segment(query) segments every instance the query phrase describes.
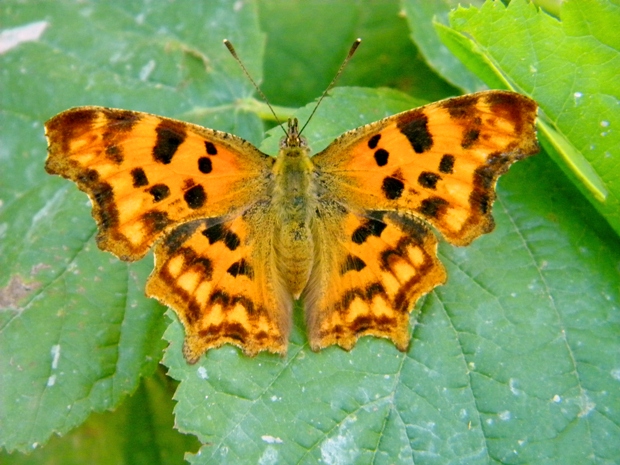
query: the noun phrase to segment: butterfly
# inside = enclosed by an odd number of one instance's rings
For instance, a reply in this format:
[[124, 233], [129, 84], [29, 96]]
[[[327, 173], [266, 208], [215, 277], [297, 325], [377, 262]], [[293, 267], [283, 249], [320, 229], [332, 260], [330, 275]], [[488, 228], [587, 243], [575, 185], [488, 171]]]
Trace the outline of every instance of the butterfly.
[[344, 133], [313, 157], [296, 119], [290, 120], [277, 157], [269, 156], [235, 135], [147, 113], [93, 106], [73, 108], [55, 116], [45, 123], [48, 142], [47, 172], [68, 178], [90, 197], [98, 229], [97, 246], [127, 261], [136, 261], [153, 248], [156, 264], [146, 286], [146, 293], [174, 310], [185, 328], [184, 357], [193, 364], [208, 350], [230, 342], [251, 357], [262, 351], [286, 354], [294, 300], [302, 299], [309, 343], [313, 351], [335, 344], [349, 350], [361, 336], [370, 335], [391, 339], [398, 349], [406, 350], [409, 343], [409, 315], [418, 299], [446, 280], [446, 271], [437, 257], [437, 239], [433, 228], [452, 244], [463, 246], [495, 227], [491, 213], [497, 179], [514, 162], [538, 152], [535, 128], [537, 104], [527, 97], [508, 91], [486, 91], [449, 99], [400, 113]]

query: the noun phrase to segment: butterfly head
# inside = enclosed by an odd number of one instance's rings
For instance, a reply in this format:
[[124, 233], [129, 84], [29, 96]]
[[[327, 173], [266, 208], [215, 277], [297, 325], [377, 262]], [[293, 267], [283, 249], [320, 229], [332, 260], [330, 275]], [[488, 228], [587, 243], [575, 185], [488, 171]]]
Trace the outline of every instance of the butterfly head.
[[307, 147], [307, 140], [300, 135], [298, 119], [296, 118], [288, 118], [288, 128], [286, 132], [286, 136], [281, 138], [280, 143], [280, 148], [303, 147]]

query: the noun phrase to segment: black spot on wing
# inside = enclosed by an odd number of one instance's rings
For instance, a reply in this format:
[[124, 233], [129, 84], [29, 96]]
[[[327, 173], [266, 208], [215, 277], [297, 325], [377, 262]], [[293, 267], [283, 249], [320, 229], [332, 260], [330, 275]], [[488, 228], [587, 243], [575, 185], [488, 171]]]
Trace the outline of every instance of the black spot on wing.
[[479, 212], [484, 215], [490, 212], [494, 198], [493, 192], [487, 192], [480, 190], [475, 189], [471, 193], [469, 199], [470, 204], [474, 210]]
[[444, 173], [449, 174], [453, 173], [453, 170], [455, 159], [454, 155], [444, 154], [440, 162], [439, 169], [440, 172]]
[[400, 180], [394, 177], [389, 176], [384, 179], [382, 185], [382, 190], [384, 194], [387, 199], [394, 200], [400, 198], [404, 189], [404, 183]]
[[442, 107], [448, 110], [450, 116], [454, 119], [459, 119], [470, 118], [476, 111], [475, 107], [478, 101], [478, 96], [474, 94], [448, 99], [441, 103]]
[[141, 168], [134, 168], [131, 172], [131, 174], [133, 182], [133, 187], [136, 188], [147, 186], [149, 183], [148, 179], [143, 169]]
[[488, 103], [493, 114], [498, 116], [508, 121], [514, 126], [516, 135], [520, 133], [524, 130], [524, 125], [529, 123], [528, 116], [536, 114], [536, 103], [532, 100], [521, 95], [511, 92], [494, 91], [486, 94], [485, 98]]
[[[249, 315], [253, 315], [255, 312], [255, 308], [253, 302], [245, 296], [239, 295], [232, 295], [220, 289], [216, 289], [211, 295], [208, 302], [211, 305], [220, 304], [223, 312], [234, 308], [237, 304], [241, 304], [246, 310]], [[241, 328], [245, 334], [244, 338], [248, 336], [242, 326]]]
[[115, 132], [127, 132], [133, 129], [136, 123], [140, 121], [142, 116], [138, 113], [127, 110], [119, 110], [106, 108], [102, 110], [111, 129]]
[[166, 212], [159, 211], [153, 210], [142, 215], [142, 220], [145, 225], [151, 233], [159, 232], [165, 229], [171, 222]]
[[498, 174], [495, 167], [489, 165], [485, 165], [476, 169], [474, 173], [474, 185], [482, 189], [487, 190], [494, 186], [496, 177]]
[[240, 240], [237, 234], [231, 231], [222, 224], [218, 224], [206, 229], [202, 233], [209, 241], [210, 244], [214, 244], [214, 243], [219, 241], [223, 241], [226, 247], [231, 251], [236, 249], [240, 244]]
[[254, 275], [252, 266], [248, 263], [247, 263], [245, 259], [241, 259], [230, 266], [227, 271], [231, 276], [236, 277], [239, 275], [246, 275], [249, 279], [253, 279]]
[[341, 264], [340, 274], [343, 275], [349, 271], [360, 271], [367, 266], [363, 260], [356, 256], [349, 254], [345, 259], [344, 263]]
[[180, 249], [184, 242], [188, 240], [191, 236], [202, 223], [201, 221], [190, 221], [192, 222], [185, 223], [176, 227], [168, 234], [166, 236], [163, 241], [163, 246], [166, 247], [168, 254], [173, 254], [179, 249]]
[[[70, 143], [77, 138], [92, 130], [93, 125], [99, 113], [98, 109], [86, 108], [80, 108], [78, 109], [66, 111], [53, 117], [45, 123], [46, 133], [49, 139], [50, 149], [50, 153], [66, 153], [70, 152]], [[45, 168], [50, 172], [56, 174], [60, 174], [55, 171], [49, 171], [53, 169], [48, 163]]]
[[197, 254], [191, 247], [184, 247], [177, 250], [177, 254], [183, 255], [183, 263], [184, 269], [190, 269], [199, 270], [203, 279], [208, 281], [212, 279], [213, 267], [212, 261], [208, 258]]
[[170, 194], [170, 190], [168, 186], [164, 184], [156, 184], [147, 190], [153, 197], [154, 202], [158, 202], [167, 198]]
[[432, 172], [421, 172], [418, 178], [418, 183], [422, 186], [426, 188], [432, 189], [436, 189], [436, 184], [441, 178], [440, 176]]
[[197, 209], [202, 207], [206, 201], [207, 196], [202, 185], [199, 184], [192, 187], [184, 193], [184, 199], [189, 208], [193, 209]]
[[119, 166], [123, 162], [124, 158], [123, 152], [121, 147], [117, 145], [112, 144], [105, 147], [105, 153], [106, 157]]
[[118, 211], [115, 205], [112, 187], [108, 184], [103, 182], [97, 184], [92, 190], [93, 197], [99, 208], [98, 214], [103, 229], [112, 227], [118, 225]]
[[181, 144], [182, 144], [186, 137], [185, 127], [182, 124], [167, 120], [161, 121], [156, 130], [157, 138], [155, 146], [153, 149], [153, 157], [155, 161], [164, 164], [169, 164]]
[[389, 156], [389, 152], [384, 149], [377, 149], [374, 154], [374, 158], [377, 164], [377, 165], [381, 167], [386, 165], [388, 161]]
[[433, 139], [431, 134], [428, 129], [428, 117], [421, 111], [416, 110], [403, 114], [398, 123], [398, 128], [403, 135], [408, 139], [412, 147], [416, 153], [422, 153], [430, 149], [433, 144]]
[[211, 173], [212, 169], [212, 163], [209, 157], [200, 157], [198, 160], [198, 165], [199, 171], [205, 174]]
[[355, 230], [352, 235], [352, 241], [357, 244], [363, 244], [369, 236], [380, 237], [381, 234], [386, 227], [386, 224], [380, 221], [373, 219], [369, 219]]
[[438, 197], [432, 197], [422, 201], [418, 211], [428, 218], [436, 218], [440, 216], [447, 206], [448, 202], [442, 198]]
[[358, 288], [354, 288], [345, 292], [341, 300], [334, 305], [334, 309], [337, 311], [346, 311], [354, 300], [358, 298], [365, 302], [371, 302], [376, 295], [380, 295], [384, 297], [384, 299], [389, 300], [386, 292], [383, 286], [378, 282], [368, 284], [364, 289]]
[[368, 144], [368, 146], [369, 148], [374, 150], [376, 148], [381, 137], [381, 134], [377, 134], [375, 135], [369, 139]]
[[461, 141], [461, 146], [465, 149], [467, 149], [471, 147], [478, 140], [480, 135], [480, 130], [471, 128], [466, 130], [463, 136], [462, 143]]
[[211, 142], [207, 141], [205, 141], [205, 147], [207, 154], [211, 155], [215, 155], [218, 153], [217, 150], [216, 146]]

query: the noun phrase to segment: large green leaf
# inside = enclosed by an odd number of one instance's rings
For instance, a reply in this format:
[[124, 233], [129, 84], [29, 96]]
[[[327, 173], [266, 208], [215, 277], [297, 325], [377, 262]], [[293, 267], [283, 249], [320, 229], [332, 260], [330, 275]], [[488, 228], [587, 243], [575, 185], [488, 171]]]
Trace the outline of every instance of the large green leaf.
[[53, 465], [61, 463], [63, 465], [99, 465], [120, 464], [143, 465], [168, 465], [185, 463], [184, 456], [188, 450], [198, 450], [199, 444], [194, 436], [180, 434], [173, 427], [174, 423], [172, 395], [177, 384], [163, 373], [163, 366], [152, 377], [145, 379], [136, 392], [127, 398], [116, 411], [92, 414], [82, 425], [61, 438], [52, 436], [48, 444], [33, 451], [29, 454], [14, 453], [10, 454], [0, 454], [0, 462], [7, 465]]
[[235, 100], [251, 93], [251, 87], [220, 41], [224, 35], [234, 39], [240, 53], [251, 47], [246, 66], [260, 78], [261, 44], [255, 9], [251, 3], [239, 7], [223, 2], [153, 5], [148, 2], [91, 3], [64, 2], [5, 2], [0, 8], [0, 21], [6, 38], [15, 37], [14, 46], [0, 55], [0, 157], [3, 163], [0, 172], [0, 270], [0, 444], [9, 449], [32, 450], [54, 433], [63, 434], [84, 421], [90, 412], [113, 408], [138, 386], [140, 376], [151, 374], [162, 356], [163, 307], [144, 296], [144, 280], [152, 268], [152, 258], [130, 266], [97, 249], [93, 240], [96, 229], [85, 197], [70, 183], [44, 173], [45, 143], [42, 123], [57, 112], [75, 105], [92, 104], [123, 107], [177, 116], [191, 112], [197, 122], [260, 140], [261, 124], [256, 116], [235, 110]]
[[[315, 354], [309, 350], [299, 309], [287, 358], [263, 354], [250, 360], [232, 346], [211, 351], [193, 367], [181, 358], [182, 328], [171, 312], [165, 363], [180, 382], [176, 395], [176, 427], [196, 435], [203, 444], [198, 454], [187, 456], [193, 463], [616, 463], [620, 438], [620, 250], [617, 236], [544, 153], [517, 164], [501, 179], [495, 208], [496, 230], [465, 249], [440, 245], [440, 257], [448, 268], [449, 282], [420, 301], [410, 350], [403, 355], [386, 340], [363, 338], [351, 353], [333, 347]], [[46, 151], [41, 122], [61, 110], [77, 104], [103, 104], [182, 118], [242, 135], [258, 145], [263, 137], [250, 86], [220, 43], [225, 36], [232, 40], [253, 76], [260, 82], [263, 47], [254, 5], [250, 2], [71, 2], [37, 3], [7, 1], [0, 8], [0, 27], [9, 29], [47, 22], [41, 38], [26, 43], [22, 29], [20, 45], [0, 55], [0, 234], [0, 445], [24, 450], [82, 422], [90, 411], [116, 407], [152, 370], [161, 353], [162, 308], [142, 296], [145, 276], [152, 267], [150, 258], [129, 267], [94, 247], [95, 228], [85, 196], [64, 180], [47, 176], [42, 169]], [[305, 131], [313, 148], [318, 151], [342, 131], [420, 103], [394, 91], [351, 88], [334, 90]], [[298, 40], [296, 54], [310, 63], [321, 60], [323, 50], [313, 41]], [[270, 3], [267, 21], [296, 23], [291, 11]], [[122, 429], [143, 428], [143, 420], [120, 410]], [[360, 53], [352, 75], [381, 65]], [[271, 58], [286, 55], [287, 41], [267, 41]], [[273, 154], [280, 134], [276, 129], [261, 147]], [[377, 3], [352, 5], [361, 16], [380, 8]], [[405, 48], [407, 33], [389, 35], [395, 49]], [[120, 449], [124, 438], [109, 433], [110, 450]], [[337, 23], [318, 9], [311, 22]], [[315, 88], [299, 92], [299, 102], [316, 98]], [[278, 75], [265, 73], [268, 88], [277, 88]], [[162, 451], [167, 443], [153, 436], [151, 447]], [[303, 120], [310, 112], [308, 106], [297, 113]]]
[[539, 103], [542, 113], [539, 127], [545, 147], [563, 169], [616, 231], [620, 233], [620, 172], [616, 159], [620, 152], [620, 131], [616, 130], [620, 125], [620, 81], [617, 76], [620, 65], [620, 35], [616, 32], [620, 19], [620, 2], [604, 0], [567, 1], [561, 5], [561, 22], [523, 0], [514, 0], [506, 7], [500, 2], [487, 2], [480, 8], [460, 8], [451, 15], [452, 29], [438, 25], [438, 30], [446, 43], [473, 70], [492, 87], [509, 87], [528, 93]]
[[[250, 360], [229, 347], [209, 352], [196, 366], [188, 366], [181, 357], [182, 329], [176, 320], [164, 336], [172, 342], [164, 358], [172, 376], [180, 380], [176, 411], [179, 428], [197, 435], [206, 444], [191, 463], [283, 462], [320, 463], [446, 463], [527, 462], [588, 463], [589, 457], [612, 463], [620, 439], [618, 378], [620, 313], [617, 264], [620, 258], [617, 238], [555, 166], [543, 154], [518, 164], [502, 179], [495, 208], [496, 231], [464, 249], [441, 244], [440, 254], [449, 271], [449, 281], [421, 302], [419, 319], [408, 354], [401, 354], [387, 341], [364, 337], [350, 353], [332, 347], [315, 354], [309, 350], [299, 309], [289, 355], [284, 359], [268, 354]], [[360, 115], [370, 120], [412, 105], [410, 100], [396, 94], [360, 89], [338, 89], [318, 113], [309, 132], [318, 150], [343, 129], [361, 124]], [[275, 130], [263, 148], [273, 147], [280, 134]], [[302, 119], [311, 111], [309, 106], [297, 115]]]
[[[466, 92], [472, 92], [485, 89], [484, 83], [470, 71], [457, 57], [453, 55], [441, 41], [439, 36], [434, 27], [434, 22], [448, 25], [448, 13], [453, 9], [464, 3], [457, 0], [436, 0], [432, 1], [418, 0], [401, 0], [402, 5], [410, 28], [412, 38], [427, 61], [444, 79]], [[471, 3], [478, 5], [482, 4], [483, 0], [477, 0]]]
[[[399, 13], [399, 0], [382, 0], [378, 2], [363, 2], [363, 7], [358, 0], [340, 0], [336, 2], [327, 2], [323, 0], [260, 0], [261, 25], [268, 35], [269, 40], [265, 55], [263, 90], [272, 101], [281, 105], [300, 106], [319, 96], [334, 76], [352, 42], [358, 37], [362, 39], [362, 44], [339, 81], [339, 85], [376, 87], [389, 86], [431, 100], [436, 100], [455, 93], [454, 89], [441, 80], [429, 67], [412, 42], [406, 39], [407, 29], [406, 17]], [[303, 50], [312, 50], [311, 55], [303, 54]], [[316, 53], [320, 53], [320, 59], [315, 59]], [[312, 31], [312, 33], [300, 33], [300, 31]]]

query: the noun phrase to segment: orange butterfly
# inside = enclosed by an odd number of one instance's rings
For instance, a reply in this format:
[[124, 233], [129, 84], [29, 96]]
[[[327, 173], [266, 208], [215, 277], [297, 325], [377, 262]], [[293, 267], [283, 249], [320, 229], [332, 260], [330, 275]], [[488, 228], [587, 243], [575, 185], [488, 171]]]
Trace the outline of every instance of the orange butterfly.
[[446, 280], [445, 270], [436, 255], [437, 243], [431, 225], [452, 244], [465, 245], [494, 227], [491, 211], [497, 179], [513, 162], [538, 152], [535, 130], [536, 104], [530, 98], [508, 91], [487, 91], [450, 99], [410, 110], [346, 132], [313, 158], [295, 119], [290, 121], [277, 158], [266, 155], [246, 141], [233, 135], [146, 113], [89, 106], [66, 110], [45, 123], [49, 147], [45, 170], [74, 181], [90, 197], [99, 231], [97, 241], [100, 248], [130, 262], [142, 258], [153, 245], [156, 266], [148, 281], [145, 292], [175, 310], [186, 329], [184, 356], [194, 364], [206, 350], [231, 342], [251, 356], [263, 350], [285, 354], [291, 325], [293, 300], [303, 298], [309, 342], [313, 351], [336, 343], [349, 350], [360, 336], [371, 335], [390, 338], [401, 351], [407, 349], [409, 314], [418, 298]]

